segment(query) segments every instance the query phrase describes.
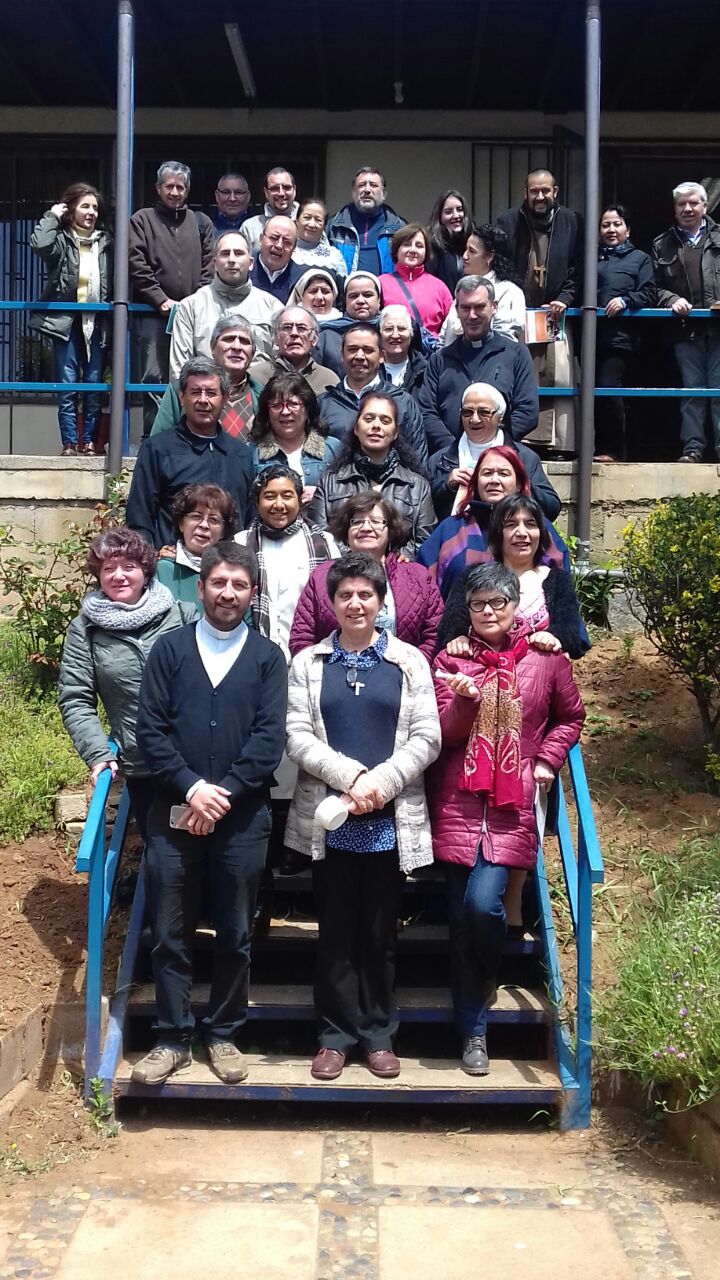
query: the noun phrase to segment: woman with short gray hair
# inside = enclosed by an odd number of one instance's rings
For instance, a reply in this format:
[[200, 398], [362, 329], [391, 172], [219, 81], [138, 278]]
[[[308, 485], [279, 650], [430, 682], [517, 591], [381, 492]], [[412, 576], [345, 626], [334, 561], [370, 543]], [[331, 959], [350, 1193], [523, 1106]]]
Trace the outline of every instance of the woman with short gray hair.
[[[507, 925], [504, 900], [511, 868], [534, 868], [538, 841], [534, 798], [551, 786], [571, 747], [578, 741], [585, 715], [568, 660], [561, 652], [542, 652], [528, 645], [527, 624], [515, 620], [521, 590], [516, 574], [500, 563], [474, 565], [466, 575], [462, 609], [457, 595], [447, 604], [443, 627], [447, 640], [464, 632], [468, 611], [470, 619], [470, 656], [453, 656], [445, 647], [434, 660], [435, 688], [443, 740], [442, 752], [426, 779], [435, 859], [444, 866], [449, 914], [452, 987], [456, 1027], [462, 1039], [462, 1066], [469, 1075], [488, 1074], [487, 1016], [496, 994], [497, 979]], [[456, 628], [450, 615], [454, 608], [458, 619]]]

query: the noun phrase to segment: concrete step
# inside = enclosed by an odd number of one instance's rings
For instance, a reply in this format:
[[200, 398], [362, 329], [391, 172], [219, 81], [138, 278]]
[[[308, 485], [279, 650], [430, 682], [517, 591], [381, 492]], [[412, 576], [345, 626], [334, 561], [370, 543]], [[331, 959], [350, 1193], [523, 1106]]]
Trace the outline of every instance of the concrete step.
[[361, 1063], [349, 1063], [338, 1080], [326, 1083], [316, 1081], [309, 1075], [310, 1059], [262, 1054], [246, 1054], [249, 1071], [248, 1079], [240, 1085], [226, 1085], [213, 1074], [205, 1060], [194, 1059], [192, 1066], [159, 1086], [136, 1085], [129, 1079], [133, 1064], [142, 1054], [130, 1054], [119, 1063], [114, 1085], [117, 1096], [211, 1099], [225, 1100], [368, 1101], [434, 1103], [529, 1104], [558, 1102], [561, 1091], [559, 1074], [552, 1060], [491, 1060], [490, 1074], [485, 1077], [472, 1077], [463, 1072], [456, 1059], [420, 1058], [403, 1058], [401, 1074], [396, 1080], [379, 1080]]
[[[249, 1018], [255, 1020], [285, 1020], [300, 1021], [313, 1020], [315, 1016], [312, 988], [307, 986], [250, 983]], [[497, 1023], [550, 1024], [552, 1016], [552, 1006], [545, 994], [518, 986], [503, 986], [498, 989], [497, 998], [489, 1012], [489, 1021]], [[451, 1023], [453, 1015], [451, 994], [447, 988], [398, 988], [396, 993], [401, 1022], [428, 1022]], [[155, 1009], [155, 992], [153, 983], [140, 985], [130, 994], [128, 1009], [129, 1015], [151, 1017]], [[201, 1013], [207, 1006], [210, 989], [209, 984], [200, 983], [193, 986], [191, 1001], [193, 1013]]]
[[[253, 937], [252, 946], [253, 953], [283, 947], [289, 950], [295, 945], [304, 947], [315, 945], [318, 935], [317, 921], [311, 919], [303, 920], [272, 919], [269, 930]], [[448, 947], [448, 926], [443, 924], [416, 922], [411, 921], [398, 930], [398, 951], [412, 950], [416, 948], [427, 952], [436, 950], [446, 952]], [[537, 956], [541, 954], [541, 941], [528, 930], [522, 939], [506, 939], [502, 954], [509, 956]], [[215, 930], [211, 925], [203, 924], [196, 930], [195, 945], [201, 949], [210, 947], [215, 937]], [[147, 926], [143, 931], [141, 945], [148, 950], [152, 944], [151, 930]]]

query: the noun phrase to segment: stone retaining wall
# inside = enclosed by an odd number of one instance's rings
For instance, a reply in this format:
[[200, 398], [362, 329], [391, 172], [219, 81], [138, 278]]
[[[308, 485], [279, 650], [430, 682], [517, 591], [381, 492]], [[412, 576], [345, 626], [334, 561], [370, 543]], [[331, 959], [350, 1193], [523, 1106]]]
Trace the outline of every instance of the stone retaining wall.
[[[11, 525], [19, 538], [27, 541], [56, 539], [66, 535], [68, 522], [89, 521], [104, 495], [105, 462], [98, 458], [47, 458], [17, 455], [4, 457], [0, 471], [0, 525]], [[717, 492], [720, 487], [720, 468], [715, 464], [642, 463], [644, 464], [593, 465], [592, 556], [597, 562], [612, 557], [619, 545], [622, 530], [628, 522], [644, 517], [657, 500], [674, 496], [686, 496], [696, 492]], [[562, 532], [574, 533], [577, 490], [577, 463], [549, 462], [545, 467], [565, 506], [557, 523]], [[135, 459], [126, 459], [123, 465], [131, 472]]]

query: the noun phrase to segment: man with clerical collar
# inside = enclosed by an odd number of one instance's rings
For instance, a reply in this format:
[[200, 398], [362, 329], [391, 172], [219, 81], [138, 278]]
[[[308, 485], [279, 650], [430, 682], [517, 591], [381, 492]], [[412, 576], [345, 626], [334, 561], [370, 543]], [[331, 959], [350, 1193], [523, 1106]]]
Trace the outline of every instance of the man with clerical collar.
[[206, 357], [200, 356], [187, 362], [180, 373], [179, 389], [182, 417], [178, 425], [162, 432], [144, 442], [137, 457], [127, 503], [126, 524], [141, 533], [153, 545], [159, 548], [174, 541], [173, 497], [189, 484], [215, 484], [229, 492], [237, 506], [241, 527], [245, 522], [245, 514], [254, 476], [253, 453], [248, 445], [228, 435], [218, 423], [229, 392], [230, 382], [227, 372]]
[[282, 306], [275, 297], [254, 285], [250, 277], [253, 260], [243, 232], [226, 232], [217, 237], [214, 249], [214, 277], [212, 282], [184, 299], [176, 309], [173, 324], [170, 353], [170, 377], [176, 380], [183, 365], [195, 355], [211, 356], [211, 335], [218, 319], [227, 312], [241, 317], [252, 325], [255, 340], [256, 362], [272, 353], [273, 335], [273, 322]]
[[195, 1017], [191, 1010], [192, 941], [207, 890], [215, 937], [210, 993], [200, 1028], [212, 1071], [226, 1084], [239, 1084], [249, 1072], [235, 1041], [247, 1019], [251, 931], [271, 826], [270, 788], [285, 745], [288, 666], [280, 648], [243, 622], [258, 582], [256, 555], [233, 542], [221, 542], [203, 552], [198, 589], [205, 616], [196, 623], [178, 629], [171, 644], [156, 643], [147, 661], [141, 686], [137, 730], [138, 744], [155, 783], [155, 797], [148, 814], [147, 870], [148, 904], [153, 939], [152, 960], [156, 994], [155, 1047], [133, 1067], [132, 1082], [153, 1087], [192, 1065], [191, 1043], [195, 1033]]
[[498, 388], [508, 405], [503, 425], [517, 442], [537, 426], [539, 404], [532, 360], [526, 347], [492, 330], [492, 321], [497, 307], [493, 283], [485, 277], [465, 276], [459, 280], [455, 290], [456, 308], [463, 335], [447, 346], [436, 350], [429, 358], [418, 402], [422, 414], [431, 454], [447, 447], [462, 434], [461, 410], [463, 393], [472, 382], [489, 383]]

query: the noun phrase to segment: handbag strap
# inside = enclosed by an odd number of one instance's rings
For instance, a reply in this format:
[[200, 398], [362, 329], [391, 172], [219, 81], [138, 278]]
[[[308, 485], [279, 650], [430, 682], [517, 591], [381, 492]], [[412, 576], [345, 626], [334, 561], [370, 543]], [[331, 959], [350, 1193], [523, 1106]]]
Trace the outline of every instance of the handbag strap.
[[400, 276], [396, 274], [395, 277], [399, 286], [409, 302], [414, 319], [421, 333], [423, 332], [424, 326], [419, 311], [410, 291]]

